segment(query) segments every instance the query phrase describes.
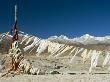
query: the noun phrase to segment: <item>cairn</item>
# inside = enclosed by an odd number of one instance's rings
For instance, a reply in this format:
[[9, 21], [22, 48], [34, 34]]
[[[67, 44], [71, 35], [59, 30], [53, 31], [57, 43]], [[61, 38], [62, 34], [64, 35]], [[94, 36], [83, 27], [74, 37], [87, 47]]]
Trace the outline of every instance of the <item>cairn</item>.
[[4, 61], [4, 67], [5, 73], [2, 74], [2, 76], [4, 76], [8, 74], [15, 74], [13, 75], [20, 74], [36, 74], [38, 70], [38, 69], [33, 67], [31, 62], [27, 59], [25, 59], [23, 54], [19, 47], [18, 48], [18, 43], [16, 40], [13, 44], [12, 42], [12, 48], [10, 48], [8, 53], [4, 59], [5, 63]]
[[[28, 74], [35, 74], [38, 72], [36, 71], [40, 71], [38, 69], [33, 67], [31, 62], [27, 59], [25, 59], [23, 54], [21, 50], [18, 45], [18, 39], [19, 35], [18, 37], [17, 21], [17, 17], [18, 15], [17, 14], [18, 10], [17, 12], [18, 9], [16, 4], [15, 6], [15, 16], [14, 16], [15, 18], [15, 22], [12, 29], [11, 30], [12, 34], [13, 32], [12, 39], [12, 44], [11, 48], [10, 48], [8, 53], [4, 59], [4, 67], [5, 73], [2, 74], [2, 76], [12, 73], [15, 74], [27, 73]], [[8, 32], [4, 37], [10, 33]]]

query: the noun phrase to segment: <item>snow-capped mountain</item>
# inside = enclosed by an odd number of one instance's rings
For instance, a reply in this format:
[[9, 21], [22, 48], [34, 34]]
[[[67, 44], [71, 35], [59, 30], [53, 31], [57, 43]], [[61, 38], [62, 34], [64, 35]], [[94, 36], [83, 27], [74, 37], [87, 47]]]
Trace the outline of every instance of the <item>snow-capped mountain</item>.
[[[63, 35], [59, 36], [52, 36], [46, 39], [42, 39], [36, 36], [30, 35], [23, 32], [20, 32], [19, 34], [19, 38], [18, 43], [19, 41], [19, 47], [22, 51], [24, 55], [36, 55], [38, 57], [42, 57], [42, 56], [46, 58], [68, 58], [70, 60], [69, 63], [72, 63], [76, 56], [81, 58], [81, 59], [83, 63], [89, 60], [89, 58], [91, 62], [89, 72], [91, 72], [93, 68], [97, 66], [98, 59], [101, 57], [98, 57], [103, 55], [104, 58], [103, 59], [102, 67], [106, 66], [110, 59], [110, 36], [101, 37], [97, 37], [86, 34], [80, 37], [72, 38], [68, 38], [68, 37]], [[12, 42], [11, 40], [12, 36], [10, 35], [6, 35], [6, 33], [2, 33], [4, 34], [0, 34], [0, 53], [8, 53], [9, 48], [10, 48]], [[64, 64], [64, 62], [67, 63], [61, 59]]]
[[71, 39], [70, 39], [67, 37], [63, 35], [59, 36], [60, 37], [56, 36], [52, 36], [47, 39], [50, 41], [60, 42], [58, 41], [62, 42], [75, 43], [80, 43], [85, 45], [92, 44], [110, 44], [110, 36], [101, 37], [97, 37], [89, 35], [90, 34], [87, 34], [83, 35], [83, 36]]
[[103, 43], [107, 44], [110, 44], [110, 36], [101, 37], [97, 37], [89, 35], [90, 34], [86, 34], [78, 38], [74, 38], [74, 41], [79, 42], [86, 45], [87, 44], [100, 44], [98, 43], [105, 44]]
[[[30, 35], [25, 33], [21, 31], [19, 33], [19, 41], [20, 45], [19, 45], [24, 52], [28, 52], [31, 53], [31, 52], [40, 54], [40, 53], [44, 52], [47, 48], [49, 49], [47, 50], [52, 49], [50, 52], [55, 50], [53, 49], [57, 50], [55, 51], [56, 53], [58, 49], [59, 50], [62, 47], [66, 45], [67, 46], [72, 46], [83, 47], [88, 48], [88, 46], [90, 47], [95, 45], [96, 46], [105, 45], [109, 46], [110, 44], [110, 36], [100, 37], [90, 36], [92, 35], [86, 34], [80, 37], [72, 38], [71, 39], [66, 36], [63, 35], [59, 36], [52, 36], [47, 39], [42, 39], [36, 36]], [[13, 36], [9, 35], [7, 37], [4, 33], [0, 35], [0, 41], [1, 39], [0, 44], [1, 42], [0, 47], [2, 47], [3, 49], [3, 47], [8, 50], [8, 49], [11, 44], [11, 37]], [[51, 45], [51, 48], [49, 48], [50, 47]]]

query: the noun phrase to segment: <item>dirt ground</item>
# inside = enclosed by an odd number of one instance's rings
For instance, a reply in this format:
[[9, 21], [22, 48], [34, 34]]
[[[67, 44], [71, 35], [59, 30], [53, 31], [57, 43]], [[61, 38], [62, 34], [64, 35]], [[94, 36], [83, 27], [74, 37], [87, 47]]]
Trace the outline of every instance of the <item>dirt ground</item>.
[[14, 77], [1, 78], [0, 81], [1, 82], [110, 82], [110, 74], [100, 74], [88, 75], [84, 74], [82, 75], [36, 75], [38, 76], [34, 75], [18, 75]]
[[[41, 69], [42, 73], [43, 72], [45, 73], [41, 75], [29, 75], [25, 74], [21, 75], [15, 75], [14, 77], [12, 76], [7, 76], [0, 78], [0, 82], [110, 82], [110, 74], [107, 70], [107, 67], [104, 68], [100, 67], [100, 66], [104, 59], [102, 55], [102, 58], [101, 56], [98, 63], [98, 67], [94, 69], [93, 70], [93, 74], [89, 74], [88, 72], [90, 65], [90, 60], [89, 60], [84, 64], [82, 63], [82, 59], [80, 57], [76, 56], [72, 63], [70, 63], [70, 58], [67, 57], [63, 58], [62, 57], [56, 58], [39, 57], [35, 56], [25, 56], [25, 58], [30, 60], [32, 62], [33, 66], [38, 68]], [[60, 74], [54, 74], [54, 73], [52, 74], [53, 71], [56, 71]]]

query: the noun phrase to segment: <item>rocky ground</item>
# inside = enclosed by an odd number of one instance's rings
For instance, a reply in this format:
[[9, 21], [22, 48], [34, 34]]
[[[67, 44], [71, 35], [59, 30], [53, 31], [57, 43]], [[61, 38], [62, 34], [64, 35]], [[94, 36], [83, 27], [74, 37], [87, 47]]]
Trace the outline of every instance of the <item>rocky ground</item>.
[[[82, 62], [82, 58], [77, 56], [75, 58], [73, 61], [73, 62], [70, 63], [70, 58], [66, 57], [67, 58], [61, 57], [57, 58], [53, 58], [49, 57], [51, 58], [46, 57], [42, 56], [44, 57], [38, 57], [34, 55], [28, 56], [25, 55], [25, 58], [30, 60], [32, 62], [33, 66], [39, 68], [40, 70], [40, 71], [39, 75], [29, 75], [25, 74], [21, 75], [14, 75], [16, 76], [11, 75], [5, 76], [0, 79], [0, 82], [110, 82], [110, 75], [108, 71], [107, 70], [107, 66], [104, 68], [101, 67], [101, 64], [103, 60], [103, 56], [101, 57], [100, 58], [98, 65], [98, 67], [93, 70], [93, 74], [89, 74], [88, 72], [90, 65], [90, 61], [88, 60], [84, 65]], [[0, 58], [4, 57], [3, 56], [2, 54]]]
[[77, 75], [36, 75], [38, 76], [34, 75], [18, 75], [14, 77], [1, 78], [0, 82], [110, 82], [110, 75], [108, 74], [100, 74], [88, 75], [84, 74], [80, 75], [81, 74]]

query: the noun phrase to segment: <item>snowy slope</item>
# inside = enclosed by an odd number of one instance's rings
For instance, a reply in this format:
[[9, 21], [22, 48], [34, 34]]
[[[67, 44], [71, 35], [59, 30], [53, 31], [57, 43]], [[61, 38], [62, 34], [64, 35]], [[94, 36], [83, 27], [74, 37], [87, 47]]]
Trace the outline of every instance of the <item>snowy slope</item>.
[[[100, 56], [106, 57], [102, 60], [105, 61], [101, 63], [103, 67], [107, 65], [110, 59], [110, 36], [101, 37], [97, 37], [86, 34], [80, 37], [72, 38], [68, 38], [68, 37], [63, 35], [59, 36], [52, 36], [47, 39], [42, 39], [36, 36], [30, 35], [23, 32], [20, 32], [19, 35], [19, 41], [18, 39], [20, 49], [24, 51], [22, 52], [26, 55], [30, 55], [33, 54], [37, 56], [41, 56], [47, 57], [51, 59], [51, 57], [56, 58], [68, 58], [69, 63], [72, 63], [75, 59], [76, 56], [81, 58], [82, 61], [81, 62], [85, 63], [86, 61], [91, 60], [90, 63], [91, 63], [90, 66], [89, 71], [91, 74], [92, 70], [92, 69], [96, 68], [98, 64]], [[8, 43], [9, 44], [11, 45], [11, 40], [12, 36], [10, 35], [5, 37], [5, 34], [1, 34], [0, 37], [0, 53], [6, 51], [7, 49], [7, 53], [10, 46], [6, 47]], [[110, 69], [110, 65], [108, 68]], [[59, 59], [62, 60], [64, 59]], [[3, 49], [4, 47], [4, 51]]]
[[[49, 53], [54, 53], [51, 51], [57, 52], [59, 48], [60, 51], [60, 47], [66, 48], [64, 47], [67, 45], [75, 45], [73, 44], [82, 45], [80, 44], [85, 45], [90, 45], [91, 47], [91, 44], [95, 45], [99, 44], [98, 45], [102, 44], [106, 45], [104, 44], [109, 45], [110, 43], [110, 36], [100, 37], [90, 36], [92, 35], [86, 34], [80, 37], [72, 38], [68, 38], [68, 37], [63, 35], [59, 36], [51, 36], [47, 39], [42, 39], [36, 36], [30, 35], [25, 33], [21, 31], [19, 33], [19, 41], [20, 45], [24, 52], [28, 52], [26, 51], [30, 52], [39, 53], [39, 54], [46, 50], [47, 49], [52, 52]], [[2, 34], [0, 34], [0, 42], [2, 42], [2, 39], [5, 35], [4, 33]], [[7, 37], [10, 38], [9, 40], [11, 39], [12, 36], [10, 35]], [[9, 41], [8, 40], [4, 40], [8, 38], [5, 37], [3, 40], [5, 41]], [[55, 49], [56, 51], [53, 50]]]
[[89, 35], [90, 34], [87, 34], [83, 35], [83, 36], [71, 39], [70, 39], [67, 37], [62, 35], [58, 37], [59, 36], [52, 36], [47, 39], [50, 41], [60, 42], [58, 41], [62, 42], [75, 43], [80, 43], [85, 45], [90, 44], [100, 44], [98, 43], [105, 44], [103, 43], [108, 44], [110, 44], [110, 36], [101, 37], [97, 37]]

